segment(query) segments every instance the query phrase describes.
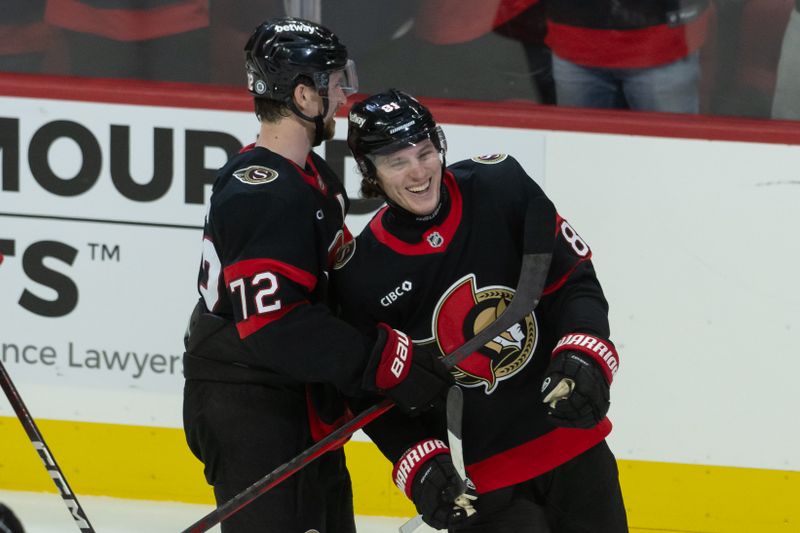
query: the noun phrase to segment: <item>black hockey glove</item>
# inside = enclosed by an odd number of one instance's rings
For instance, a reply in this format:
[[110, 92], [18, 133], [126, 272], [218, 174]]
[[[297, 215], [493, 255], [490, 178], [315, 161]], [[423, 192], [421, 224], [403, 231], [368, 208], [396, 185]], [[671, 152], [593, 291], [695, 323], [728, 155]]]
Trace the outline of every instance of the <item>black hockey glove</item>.
[[548, 415], [552, 423], [558, 426], [586, 429], [593, 427], [605, 418], [610, 405], [610, 384], [617, 369], [619, 359], [613, 344], [609, 341], [586, 334], [570, 334], [561, 339], [553, 352], [553, 357], [547, 370], [541, 390], [541, 400], [549, 406]]
[[378, 326], [378, 336], [370, 357], [364, 377], [364, 389], [379, 392], [391, 398], [404, 412], [412, 414], [423, 411], [430, 407], [438, 400], [444, 397], [447, 389], [453, 382], [452, 376], [432, 350], [412, 343], [407, 335], [381, 322]]
[[478, 498], [471, 481], [464, 482], [456, 471], [447, 445], [439, 439], [427, 439], [415, 445], [405, 452], [395, 465], [393, 475], [395, 483], [412, 501], [425, 523], [436, 529], [444, 529], [459, 524], [463, 524], [476, 513], [472, 503]]

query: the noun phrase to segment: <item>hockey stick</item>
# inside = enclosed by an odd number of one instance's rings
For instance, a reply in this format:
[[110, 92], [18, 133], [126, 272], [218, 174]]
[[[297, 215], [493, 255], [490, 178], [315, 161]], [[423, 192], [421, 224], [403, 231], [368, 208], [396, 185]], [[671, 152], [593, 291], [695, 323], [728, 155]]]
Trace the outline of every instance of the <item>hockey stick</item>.
[[58, 489], [61, 496], [78, 528], [82, 531], [94, 533], [94, 529], [89, 522], [86, 513], [78, 502], [77, 497], [71, 489], [68, 483], [33, 419], [19, 394], [1, 360], [0, 361], [0, 384], [30, 440], [43, 462], [50, 476]]
[[421, 515], [416, 515], [400, 526], [399, 533], [416, 533], [421, 530], [426, 525], [423, 520]]
[[[446, 416], [447, 422], [448, 442], [454, 467], [460, 478], [464, 483], [464, 491], [466, 492], [468, 480], [466, 472], [463, 452], [462, 437], [463, 399], [463, 391], [458, 385], [454, 385], [449, 389], [446, 401]], [[470, 499], [462, 495], [455, 499], [455, 504], [467, 510], [467, 516], [471, 516], [475, 512], [471, 505]]]
[[[452, 385], [449, 390], [446, 401], [446, 412], [448, 443], [454, 467], [464, 484], [462, 488], [466, 493], [468, 480], [466, 473], [463, 453], [462, 438], [463, 396], [463, 390], [457, 385]], [[406, 521], [399, 529], [399, 533], [416, 533], [421, 530], [424, 524], [420, 514]], [[454, 500], [454, 504], [464, 509], [468, 517], [474, 515], [476, 511], [472, 505], [471, 499], [462, 494]], [[468, 488], [474, 489], [474, 485]]]
[[[441, 360], [446, 368], [452, 368], [474, 352], [521, 320], [536, 307], [544, 287], [551, 260], [555, 229], [555, 209], [546, 197], [539, 197], [531, 202], [526, 215], [523, 239], [523, 257], [516, 291], [508, 307], [497, 319]], [[320, 456], [342, 444], [348, 437], [393, 407], [394, 403], [388, 399], [384, 399], [361, 413], [292, 459], [273, 470], [187, 528], [181, 533], [199, 533], [204, 532], [229, 517], [272, 488], [301, 469]]]

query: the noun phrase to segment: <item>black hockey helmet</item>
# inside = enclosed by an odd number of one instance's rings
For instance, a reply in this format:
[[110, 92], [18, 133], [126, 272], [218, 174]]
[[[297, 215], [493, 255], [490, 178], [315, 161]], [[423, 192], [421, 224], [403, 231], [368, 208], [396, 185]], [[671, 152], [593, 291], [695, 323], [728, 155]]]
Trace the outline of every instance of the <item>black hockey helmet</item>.
[[312, 81], [321, 96], [327, 96], [329, 77], [332, 72], [341, 71], [345, 74], [341, 87], [345, 94], [354, 94], [357, 90], [357, 81], [353, 60], [348, 60], [347, 49], [330, 30], [313, 22], [302, 19], [289, 17], [271, 19], [258, 26], [251, 35], [245, 47], [247, 82], [248, 89], [255, 97], [289, 102], [295, 86], [304, 78]]
[[442, 156], [443, 167], [447, 145], [445, 137], [441, 127], [437, 125], [430, 111], [411, 95], [397, 89], [390, 89], [384, 92], [376, 94], [352, 106], [348, 118], [348, 146], [352, 153], [364, 178], [374, 183], [376, 179], [374, 163], [370, 160], [370, 156], [383, 155], [417, 144], [426, 139], [430, 139]]

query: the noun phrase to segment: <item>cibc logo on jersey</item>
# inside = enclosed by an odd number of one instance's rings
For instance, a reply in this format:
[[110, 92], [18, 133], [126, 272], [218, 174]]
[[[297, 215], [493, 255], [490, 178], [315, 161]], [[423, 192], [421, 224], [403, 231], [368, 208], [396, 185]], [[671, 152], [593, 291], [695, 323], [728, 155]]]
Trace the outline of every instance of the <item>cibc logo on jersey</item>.
[[[437, 304], [432, 319], [432, 331], [442, 354], [450, 353], [494, 321], [506, 309], [514, 294], [513, 289], [502, 286], [489, 286], [478, 289], [475, 274], [468, 274], [456, 282], [446, 291]], [[454, 369], [454, 377], [459, 384], [466, 387], [485, 387], [485, 394], [491, 394], [501, 381], [508, 379], [522, 370], [531, 360], [538, 341], [538, 326], [534, 313], [530, 314], [459, 363]]]
[[407, 293], [411, 291], [413, 287], [411, 281], [405, 280], [382, 298], [381, 298], [380, 302], [383, 307], [388, 307], [402, 296]]

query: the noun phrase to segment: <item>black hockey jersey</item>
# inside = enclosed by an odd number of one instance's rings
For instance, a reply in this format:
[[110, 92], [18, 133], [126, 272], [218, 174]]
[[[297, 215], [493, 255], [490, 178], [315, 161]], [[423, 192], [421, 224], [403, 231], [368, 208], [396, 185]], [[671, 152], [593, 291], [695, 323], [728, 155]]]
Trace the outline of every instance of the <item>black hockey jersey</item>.
[[[348, 393], [357, 394], [366, 358], [364, 340], [357, 330], [332, 315], [327, 303], [329, 270], [352, 249], [353, 240], [343, 221], [349, 204], [341, 184], [324, 160], [312, 152], [308, 157], [304, 168], [264, 148], [250, 145], [221, 169], [213, 188], [205, 221], [203, 252], [198, 281], [206, 324], [205, 331], [191, 331], [184, 370], [187, 378], [226, 380], [236, 382], [284, 382], [288, 384], [329, 383]], [[229, 326], [235, 323], [238, 334]]]
[[[432, 221], [419, 221], [388, 207], [380, 210], [357, 239], [354, 255], [334, 274], [334, 284], [346, 319], [369, 332], [380, 321], [407, 333], [417, 344], [432, 344], [441, 355], [449, 353], [497, 318], [513, 297], [521, 265], [524, 219], [529, 200], [545, 194], [511, 156], [495, 155], [474, 158], [451, 165], [444, 173], [444, 206]], [[529, 315], [461, 362], [452, 372], [464, 392], [463, 446], [468, 473], [481, 493], [529, 480], [563, 463], [601, 441], [612, 429], [608, 418], [590, 430], [555, 428], [546, 419], [546, 408], [538, 395], [555, 343], [566, 334], [579, 331], [608, 339], [607, 304], [593, 269], [589, 247], [563, 218], [557, 217], [553, 259], [540, 305]], [[393, 410], [367, 427], [367, 432], [393, 463], [408, 447], [428, 437], [446, 438], [444, 408], [437, 408], [411, 419]]]

